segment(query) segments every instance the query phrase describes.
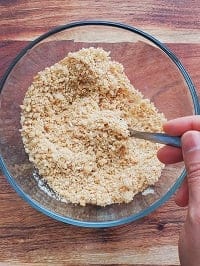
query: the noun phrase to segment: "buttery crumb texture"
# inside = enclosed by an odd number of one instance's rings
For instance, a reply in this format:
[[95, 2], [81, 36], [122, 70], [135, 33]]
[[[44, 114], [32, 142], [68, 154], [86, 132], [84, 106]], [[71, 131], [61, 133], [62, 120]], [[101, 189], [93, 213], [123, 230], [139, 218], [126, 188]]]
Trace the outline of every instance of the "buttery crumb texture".
[[62, 60], [54, 65], [39, 72], [28, 89], [22, 105], [21, 122], [22, 127], [21, 132], [23, 143], [30, 160], [38, 170], [40, 175], [46, 180], [48, 184], [59, 196], [67, 201], [81, 205], [92, 204], [103, 206], [115, 203], [128, 203], [133, 199], [134, 195], [152, 185], [157, 181], [161, 173], [163, 166], [157, 159], [156, 155], [159, 145], [129, 137], [128, 127], [142, 131], [161, 131], [164, 117], [148, 99], [144, 99], [143, 95], [133, 87], [124, 72], [123, 66], [119, 63], [111, 60], [109, 53], [100, 48], [92, 48], [82, 49], [77, 52], [70, 53]]

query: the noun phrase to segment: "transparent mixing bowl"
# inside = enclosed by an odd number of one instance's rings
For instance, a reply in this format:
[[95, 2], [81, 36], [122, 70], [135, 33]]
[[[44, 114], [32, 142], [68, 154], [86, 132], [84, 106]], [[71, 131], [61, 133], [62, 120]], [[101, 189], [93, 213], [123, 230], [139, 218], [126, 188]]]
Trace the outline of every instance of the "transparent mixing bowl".
[[[46, 186], [46, 191], [39, 186], [35, 178], [35, 168], [29, 161], [24, 149], [20, 133], [20, 106], [27, 90], [37, 72], [55, 63], [66, 56], [69, 52], [76, 51], [84, 47], [100, 47], [111, 52], [111, 58], [123, 64], [126, 73], [133, 85], [155, 104], [159, 111], [164, 113], [167, 119], [175, 118], [188, 115], [199, 114], [198, 98], [191, 80], [188, 74], [179, 60], [167, 47], [150, 35], [132, 27], [117, 23], [100, 21], [86, 21], [73, 23], [56, 28], [36, 39], [23, 49], [13, 61], [3, 77], [0, 86], [1, 91], [0, 98], [0, 163], [4, 174], [14, 189], [32, 206], [46, 215], [63, 222], [86, 227], [110, 227], [130, 222], [143, 217], [157, 208], [167, 200], [179, 186], [184, 178], [185, 172], [183, 163], [172, 165], [166, 165], [158, 181], [152, 189], [155, 193], [137, 194], [129, 204], [115, 204], [104, 207], [89, 205], [84, 207], [77, 205], [64, 203], [54, 198]], [[42, 184], [43, 188], [47, 185]]]

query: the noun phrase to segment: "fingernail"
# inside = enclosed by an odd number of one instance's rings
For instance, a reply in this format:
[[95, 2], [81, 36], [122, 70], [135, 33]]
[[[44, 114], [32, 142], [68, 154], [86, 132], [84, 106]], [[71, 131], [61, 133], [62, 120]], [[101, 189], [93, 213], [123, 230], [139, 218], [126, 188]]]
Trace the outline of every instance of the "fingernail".
[[197, 150], [200, 150], [200, 132], [198, 131], [189, 131], [185, 133], [184, 133], [181, 140], [182, 142], [182, 148], [184, 152], [189, 152]]

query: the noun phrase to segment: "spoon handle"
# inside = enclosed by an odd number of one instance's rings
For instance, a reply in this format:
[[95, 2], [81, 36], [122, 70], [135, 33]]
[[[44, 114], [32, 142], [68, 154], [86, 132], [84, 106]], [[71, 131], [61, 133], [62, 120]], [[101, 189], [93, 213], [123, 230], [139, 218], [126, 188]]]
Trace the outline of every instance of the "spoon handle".
[[156, 133], [142, 132], [131, 129], [129, 129], [130, 135], [130, 137], [136, 137], [134, 138], [144, 139], [152, 142], [159, 143], [176, 147], [181, 147], [181, 137], [175, 136], [171, 136], [164, 133]]

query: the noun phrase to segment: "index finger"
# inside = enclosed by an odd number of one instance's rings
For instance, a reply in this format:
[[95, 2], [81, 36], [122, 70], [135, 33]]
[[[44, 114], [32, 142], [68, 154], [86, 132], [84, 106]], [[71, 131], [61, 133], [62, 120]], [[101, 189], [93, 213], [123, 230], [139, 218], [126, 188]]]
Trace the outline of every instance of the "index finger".
[[180, 136], [187, 131], [192, 130], [200, 131], [200, 115], [192, 115], [194, 116], [189, 116], [177, 118], [169, 121], [164, 124], [163, 127], [164, 131], [168, 134], [172, 135], [173, 136]]

